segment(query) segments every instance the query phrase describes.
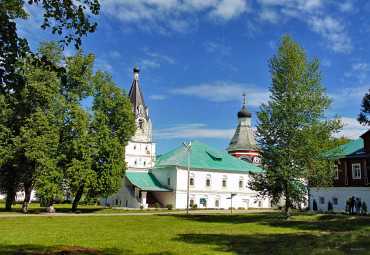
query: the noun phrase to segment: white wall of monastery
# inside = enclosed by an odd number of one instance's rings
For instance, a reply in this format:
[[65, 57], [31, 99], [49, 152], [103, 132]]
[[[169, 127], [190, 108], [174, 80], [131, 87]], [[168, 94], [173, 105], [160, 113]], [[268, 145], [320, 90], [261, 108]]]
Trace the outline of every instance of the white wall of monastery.
[[[369, 209], [370, 201], [370, 187], [332, 187], [330, 188], [319, 188], [321, 189], [314, 188], [310, 188], [310, 209], [313, 210], [313, 201], [315, 198], [318, 208], [318, 210], [322, 210], [327, 211], [328, 209], [328, 203], [330, 200], [333, 205], [333, 211], [340, 211], [345, 210], [346, 204], [346, 200], [353, 196], [356, 198], [359, 197], [361, 201], [365, 201]], [[339, 201], [335, 204], [335, 200]]]
[[[249, 174], [245, 172], [229, 172], [206, 169], [202, 170], [190, 170], [190, 176], [194, 181], [194, 185], [190, 185], [190, 200], [200, 208], [227, 208], [231, 207], [231, 200], [229, 199], [232, 193], [237, 195], [233, 197], [233, 207], [237, 208], [242, 207], [246, 208], [253, 207], [258, 207], [265, 208], [270, 207], [269, 201], [256, 198], [256, 192], [246, 187], [249, 178]], [[187, 169], [185, 168], [177, 167], [175, 172], [175, 166], [171, 169], [162, 169], [152, 171], [158, 180], [165, 186], [173, 189], [176, 199], [175, 203], [173, 205], [177, 208], [186, 208], [187, 196]], [[167, 184], [168, 178], [176, 178], [175, 182], [168, 186]], [[206, 199], [206, 205], [201, 205], [200, 202], [201, 197]], [[210, 186], [205, 185], [208, 178], [210, 181]], [[223, 187], [223, 181], [226, 181], [226, 187]]]

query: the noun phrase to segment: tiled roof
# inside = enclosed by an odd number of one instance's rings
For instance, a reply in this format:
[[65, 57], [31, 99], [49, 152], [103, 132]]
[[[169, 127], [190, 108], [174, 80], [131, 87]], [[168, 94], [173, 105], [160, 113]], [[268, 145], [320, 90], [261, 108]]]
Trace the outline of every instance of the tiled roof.
[[[134, 80], [130, 90], [129, 92], [129, 96], [130, 100], [134, 107], [135, 115], [136, 116], [140, 115], [138, 107], [141, 105], [142, 105], [144, 109], [147, 109], [147, 107], [145, 104], [144, 100], [139, 84], [137, 80]], [[149, 118], [145, 110], [144, 112], [140, 114], [147, 119]]]
[[[221, 170], [249, 172], [249, 171], [256, 172], [263, 172], [262, 169], [250, 163], [241, 160], [237, 158], [226, 153], [220, 151], [210, 146], [196, 140], [193, 141], [191, 146], [190, 163], [190, 167], [193, 169], [216, 169]], [[182, 146], [178, 148], [165, 154], [158, 158], [155, 165], [153, 169], [166, 167], [167, 166], [179, 166], [188, 167], [188, 150], [186, 146]]]
[[146, 191], [172, 191], [160, 184], [158, 180], [150, 173], [126, 172], [126, 177], [130, 180], [132, 184], [140, 188], [141, 190]]

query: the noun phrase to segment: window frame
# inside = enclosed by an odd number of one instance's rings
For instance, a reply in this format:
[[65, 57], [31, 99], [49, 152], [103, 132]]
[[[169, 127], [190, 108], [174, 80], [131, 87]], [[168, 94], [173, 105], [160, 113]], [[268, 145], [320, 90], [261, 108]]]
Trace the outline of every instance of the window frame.
[[[361, 164], [359, 163], [353, 163], [352, 166], [352, 179], [361, 179]], [[356, 177], [356, 172], [357, 170], [359, 175], [357, 176]], [[355, 168], [358, 167], [357, 169]]]

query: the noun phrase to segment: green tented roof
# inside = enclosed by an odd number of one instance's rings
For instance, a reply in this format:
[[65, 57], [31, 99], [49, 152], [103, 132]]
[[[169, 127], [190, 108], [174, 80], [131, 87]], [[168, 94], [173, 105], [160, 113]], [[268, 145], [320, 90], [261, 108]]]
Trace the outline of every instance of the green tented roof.
[[[235, 171], [250, 172], [263, 172], [264, 170], [250, 163], [241, 160], [237, 158], [226, 153], [220, 151], [210, 146], [196, 140], [192, 142], [191, 147], [190, 167], [193, 169], [195, 168], [200, 169], [213, 169]], [[162, 168], [168, 166], [179, 166], [188, 167], [188, 147], [182, 146], [178, 148], [165, 154], [158, 158], [155, 165], [152, 169]]]
[[158, 180], [150, 173], [148, 173], [126, 172], [126, 177], [130, 180], [132, 184], [140, 188], [141, 190], [146, 191], [172, 191], [160, 184]]

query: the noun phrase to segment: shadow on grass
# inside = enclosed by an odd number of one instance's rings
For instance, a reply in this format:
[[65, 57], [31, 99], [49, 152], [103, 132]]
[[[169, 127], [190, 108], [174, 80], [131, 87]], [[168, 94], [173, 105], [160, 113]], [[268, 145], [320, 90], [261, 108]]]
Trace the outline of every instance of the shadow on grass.
[[[90, 207], [88, 208], [80, 207], [77, 209], [81, 211], [81, 213], [95, 213], [106, 210], [106, 208], [94, 208]], [[0, 213], [21, 214], [23, 214], [21, 208], [12, 208], [11, 211], [6, 211], [5, 208], [0, 208]], [[35, 212], [36, 211], [45, 212], [47, 211], [46, 207], [43, 207], [39, 208], [30, 208], [27, 212], [27, 214], [34, 214]], [[69, 208], [57, 208], [59, 207], [55, 208], [58, 213], [73, 213], [71, 207]]]
[[75, 254], [79, 254], [102, 255], [125, 254], [130, 254], [133, 252], [129, 250], [124, 250], [111, 248], [107, 249], [100, 249], [84, 247], [76, 246], [69, 246], [61, 245], [53, 246], [31, 245], [5, 245], [0, 247], [0, 253], [4, 255], [22, 254], [43, 255], [56, 255]]
[[[367, 241], [364, 239], [349, 244], [343, 241], [343, 236], [338, 234], [328, 235], [323, 238], [323, 236], [309, 233], [291, 233], [289, 234], [265, 234], [237, 235], [215, 234], [181, 234], [178, 238], [174, 239], [177, 241], [201, 245], [207, 244], [216, 246], [213, 251], [231, 252], [238, 254], [326, 254], [330, 253], [337, 254], [346, 254], [356, 252], [356, 254], [368, 254], [370, 247], [366, 247]], [[350, 237], [345, 238], [347, 241]]]
[[298, 230], [307, 230], [333, 232], [345, 232], [361, 230], [370, 225], [370, 218], [355, 217], [357, 218], [323, 215], [318, 215], [314, 216], [310, 215], [293, 215], [291, 221], [284, 221], [284, 214], [278, 213], [263, 213], [261, 214], [238, 214], [238, 215], [222, 214], [184, 215], [173, 215], [173, 217], [177, 217], [186, 220], [210, 223], [244, 224], [247, 223], [255, 223], [259, 225], [267, 225], [273, 227], [297, 229]]

